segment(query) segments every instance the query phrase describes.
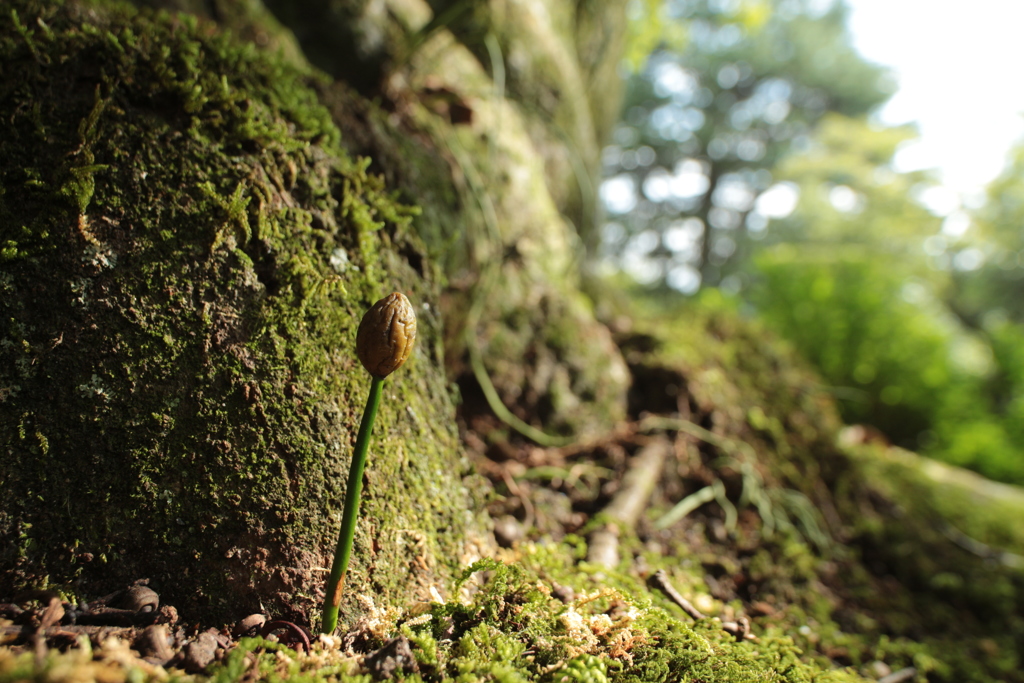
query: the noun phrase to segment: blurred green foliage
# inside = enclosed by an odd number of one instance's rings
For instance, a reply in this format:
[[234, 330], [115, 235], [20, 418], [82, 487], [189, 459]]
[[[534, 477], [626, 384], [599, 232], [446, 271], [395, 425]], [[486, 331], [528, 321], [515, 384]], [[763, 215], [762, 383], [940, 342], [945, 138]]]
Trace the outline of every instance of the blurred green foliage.
[[895, 173], [891, 162], [899, 143], [910, 136], [908, 129], [883, 129], [833, 114], [823, 119], [806, 151], [783, 160], [775, 169], [777, 176], [794, 187], [800, 198], [792, 214], [773, 221], [748, 271], [750, 284], [742, 295], [771, 326], [811, 361], [832, 387], [847, 422], [872, 424], [894, 443], [1005, 481], [1024, 483], [1024, 328], [1017, 310], [1019, 295], [1012, 290], [1020, 272], [1006, 267], [1007, 253], [1015, 258], [1018, 235], [1006, 213], [1014, 208], [1018, 181], [1000, 177], [980, 217], [990, 217], [987, 229], [972, 231], [957, 239], [943, 231], [943, 223], [914, 198], [934, 183], [926, 173]]
[[873, 424], [891, 437], [913, 447], [918, 434], [928, 429], [935, 415], [935, 393], [951, 383], [952, 372], [947, 351], [950, 334], [932, 316], [901, 296], [902, 276], [866, 252], [842, 253], [815, 258], [788, 245], [763, 253], [757, 260], [757, 269], [762, 278], [751, 297], [768, 323], [785, 337], [819, 370], [842, 405], [845, 420]]
[[845, 3], [796, 0], [649, 0], [638, 4], [633, 21], [647, 21], [644, 32], [634, 30], [636, 51], [656, 46], [644, 65], [633, 69], [623, 118], [605, 155], [607, 177], [602, 193], [610, 216], [605, 228], [604, 261], [668, 298], [715, 285], [733, 295], [812, 362], [839, 403], [846, 422], [872, 424], [892, 442], [1005, 481], [1024, 484], [1024, 230], [1024, 144], [1012, 153], [1006, 171], [989, 186], [984, 206], [943, 220], [920, 200], [937, 182], [928, 172], [899, 173], [892, 166], [897, 148], [917, 135], [912, 126], [882, 127], [867, 118], [892, 93], [885, 69], [864, 61], [851, 46]]

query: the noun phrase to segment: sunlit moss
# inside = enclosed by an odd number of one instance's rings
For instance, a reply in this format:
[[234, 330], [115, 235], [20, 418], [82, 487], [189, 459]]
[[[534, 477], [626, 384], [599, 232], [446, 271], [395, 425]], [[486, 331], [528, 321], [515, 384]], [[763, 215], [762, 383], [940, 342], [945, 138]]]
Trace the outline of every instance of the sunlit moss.
[[[168, 601], [187, 604], [192, 615], [226, 619], [267, 606], [313, 617], [337, 523], [351, 439], [366, 390], [353, 353], [355, 327], [364, 308], [385, 292], [400, 289], [420, 304], [437, 302], [438, 283], [409, 264], [425, 252], [410, 227], [417, 210], [394, 200], [383, 181], [341, 148], [341, 134], [314, 90], [320, 76], [292, 60], [266, 54], [191, 16], [141, 12], [120, 3], [15, 1], [0, 14], [0, 59], [4, 66], [0, 152], [0, 241], [3, 246], [0, 309], [0, 467], [8, 474], [0, 514], [1, 590], [23, 585], [74, 584], [93, 595], [148, 576]], [[456, 567], [473, 520], [446, 379], [438, 359], [424, 355], [386, 389], [403, 395], [381, 413], [368, 476], [404, 484], [389, 490], [369, 483], [351, 585], [386, 601], [443, 581]], [[428, 346], [440, 338], [439, 320], [427, 317], [423, 331]], [[380, 538], [379, 527], [397, 530]]]

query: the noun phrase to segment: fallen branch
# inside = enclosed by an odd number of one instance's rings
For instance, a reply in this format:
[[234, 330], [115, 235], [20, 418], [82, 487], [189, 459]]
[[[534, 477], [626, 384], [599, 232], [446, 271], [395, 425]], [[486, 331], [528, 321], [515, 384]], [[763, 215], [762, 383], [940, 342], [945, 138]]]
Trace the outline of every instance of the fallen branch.
[[995, 561], [1006, 567], [1017, 569], [1024, 568], [1024, 556], [992, 547], [967, 535], [949, 523], [943, 523], [941, 529], [943, 535], [959, 547], [983, 559]]
[[907, 667], [897, 671], [878, 679], [877, 683], [902, 683], [913, 678], [917, 675], [917, 669], [914, 667]]
[[[679, 593], [677, 589], [671, 584], [665, 570], [661, 569], [649, 578], [650, 585], [664, 592], [669, 599], [676, 604], [694, 620], [701, 620], [709, 618]], [[738, 640], [757, 640], [750, 631], [750, 620], [745, 616], [740, 616], [734, 621], [724, 621], [720, 622], [723, 630], [731, 634]], [[719, 621], [716, 616], [715, 621]]]
[[667, 574], [664, 569], [659, 569], [649, 580], [651, 585], [665, 593], [667, 597], [680, 607], [691, 617], [696, 620], [706, 619], [707, 616], [694, 607], [688, 600], [681, 595], [678, 591], [670, 582]]
[[633, 457], [629, 471], [624, 475], [621, 488], [601, 514], [607, 521], [603, 527], [590, 533], [587, 561], [611, 569], [619, 563], [618, 542], [620, 530], [635, 527], [661, 475], [665, 460], [672, 449], [668, 439], [656, 438], [646, 445]]

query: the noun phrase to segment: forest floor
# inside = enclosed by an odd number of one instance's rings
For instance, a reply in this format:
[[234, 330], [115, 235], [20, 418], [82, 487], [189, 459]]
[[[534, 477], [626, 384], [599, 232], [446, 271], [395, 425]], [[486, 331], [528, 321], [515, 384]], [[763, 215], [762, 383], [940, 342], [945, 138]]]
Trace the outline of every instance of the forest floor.
[[[757, 645], [764, 634], [788, 634], [823, 671], [852, 667], [871, 679], [892, 683], [925, 677], [929, 670], [928, 649], [891, 643], [874, 657], [864, 657], [876, 635], [872, 620], [886, 589], [895, 595], [906, 590], [884, 566], [883, 550], [862, 546], [856, 554], [836, 552], [835, 541], [812, 518], [802, 521], [799, 544], [789, 541], [785, 528], [766, 540], [765, 519], [770, 512], [742, 500], [758, 473], [722, 465], [721, 453], [729, 444], [696, 422], [678, 420], [667, 433], [664, 416], [643, 415], [600, 438], [563, 447], [543, 448], [517, 438], [494, 438], [503, 428], [490, 413], [463, 414], [461, 433], [476, 466], [494, 487], [489, 504], [497, 556], [510, 564], [530, 564], [537, 547], [556, 548], [555, 556], [583, 548], [569, 564], [588, 567], [591, 584], [611, 595], [621, 588], [615, 572], [628, 575], [670, 608], [680, 622], [711, 624], [731, 638]], [[375, 680], [421, 673], [427, 680], [443, 678], [419, 668], [410, 631], [395, 630], [396, 622], [416, 623], [416, 616], [390, 614], [391, 623], [383, 626], [380, 614], [371, 614], [338, 637], [316, 636], [310, 624], [295, 624], [267, 615], [253, 614], [232, 625], [193, 624], [178, 616], [189, 612], [187, 605], [161, 605], [155, 592], [142, 582], [83, 605], [65, 601], [56, 593], [31, 591], [12, 604], [0, 604], [0, 682], [46, 674], [46, 680], [164, 680], [213, 674], [217, 680], [291, 679], [297, 674], [319, 676], [370, 674]], [[931, 461], [913, 466], [932, 482], [952, 484], [969, 496], [985, 496], [1024, 506], [1024, 493]], [[592, 596], [547, 572], [542, 562], [533, 565], [549, 599], [572, 610]], [[630, 601], [612, 598], [596, 614], [617, 623]], [[981, 654], [999, 658], [1002, 644], [981, 638]], [[984, 555], [988, 548], [962, 535], [965, 554]], [[874, 577], [859, 572], [861, 562], [874, 556], [880, 564]], [[977, 621], [969, 605], [950, 612], [963, 623]], [[882, 447], [896, 463], [918, 456]], [[987, 560], [1013, 563], [1017, 555], [1005, 553]], [[815, 606], [826, 603], [829, 624]], [[854, 429], [847, 438], [864, 438]], [[507, 589], [502, 604], [516, 591]], [[794, 556], [780, 561], [778, 553]]]
[[[494, 490], [489, 507], [496, 546], [514, 554], [523, 543], [562, 544], [574, 538], [588, 538], [587, 563], [610, 569], [620, 564], [619, 529], [631, 539], [631, 555], [638, 541], [644, 546], [630, 570], [682, 609], [690, 619], [706, 619], [714, 611], [723, 629], [739, 640], [754, 640], [750, 617], [770, 617], [778, 608], [769, 602], [754, 600], [744, 609], [735, 609], [748, 594], [743, 567], [756, 548], [732, 545], [726, 519], [710, 510], [693, 515], [682, 536], [646, 514], [652, 497], [662, 501], [685, 498], [684, 491], [704, 490], [721, 476], [705, 466], [691, 436], [680, 435], [673, 442], [641, 421], [624, 424], [604, 437], [560, 448], [542, 448], [517, 439], [485, 442], [500, 426], [493, 417], [485, 414], [469, 418], [473, 425], [463, 424], [463, 435], [479, 471], [489, 479]], [[178, 616], [189, 612], [188, 605], [162, 605], [157, 594], [142, 580], [123, 590], [82, 604], [64, 600], [54, 591], [29, 591], [9, 604], [0, 604], [0, 681], [17, 680], [18, 673], [48, 671], [48, 680], [125, 680], [131, 670], [157, 680], [182, 674], [203, 674], [229, 663], [232, 652], [242, 655], [232, 665], [238, 671], [259, 670], [256, 653], [277, 642], [299, 653], [318, 652], [319, 664], [353, 673], [370, 673], [377, 679], [417, 667], [406, 638], [383, 642], [374, 629], [361, 621], [339, 638], [318, 637], [310, 624], [297, 624], [256, 613], [232, 625], [198, 625]], [[681, 595], [664, 572], [644, 563], [648, 555], [671, 557], [680, 540], [701, 557], [710, 593], [696, 596], [693, 601]], [[554, 584], [550, 593], [564, 604], [576, 599], [572, 586]], [[761, 524], [745, 510], [734, 522], [741, 527]], [[691, 504], [695, 508], [715, 499], [700, 497]]]
[[[315, 636], [310, 624], [292, 624], [272, 614], [251, 615], [234, 624], [192, 624], [188, 605], [164, 606], [143, 582], [86, 604], [72, 604], [55, 593], [34, 592], [0, 608], [0, 681], [163, 680], [342, 680], [352, 676], [440, 681], [469, 676], [484, 680], [601, 681], [707, 680], [938, 681], [1024, 681], [1018, 654], [1024, 644], [1018, 596], [1024, 594], [1024, 532], [1012, 521], [1024, 515], [1024, 492], [891, 447], [868, 430], [841, 427], [820, 408], [813, 385], [788, 369], [783, 356], [732, 353], [716, 342], [713, 353], [687, 353], [700, 364], [683, 365], [645, 350], [630, 361], [642, 398], [629, 420], [604, 435], [562, 447], [541, 447], [510, 432], [465, 385], [459, 423], [462, 440], [479, 473], [490, 481], [488, 512], [493, 521], [494, 557], [471, 567], [447, 596], [397, 612], [367, 605], [366, 616], [335, 637]], [[759, 336], [754, 332], [719, 330], [719, 337], [750, 346]], [[741, 368], [724, 365], [729, 358], [747, 364]]]

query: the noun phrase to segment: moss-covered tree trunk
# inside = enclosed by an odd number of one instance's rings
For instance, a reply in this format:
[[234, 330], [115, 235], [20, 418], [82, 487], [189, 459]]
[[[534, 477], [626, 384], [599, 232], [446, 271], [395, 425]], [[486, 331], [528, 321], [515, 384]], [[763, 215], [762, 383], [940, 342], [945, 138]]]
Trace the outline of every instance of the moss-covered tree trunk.
[[[388, 381], [371, 451], [343, 621], [371, 607], [406, 602], [439, 588], [485, 544], [480, 495], [457, 439], [451, 381], [458, 379], [467, 403], [502, 400], [521, 425], [564, 432], [598, 430], [624, 413], [627, 372], [617, 350], [577, 289], [578, 227], [588, 227], [599, 133], [607, 123], [607, 96], [596, 116], [586, 89], [614, 58], [622, 3], [597, 11], [587, 3], [551, 2], [540, 16], [514, 4], [481, 5], [449, 26], [443, 6], [424, 3], [314, 3], [289, 14], [302, 48], [260, 3], [155, 3], [202, 14], [168, 14], [104, 3], [13, 0], [0, 18], [0, 374], [0, 593], [51, 585], [90, 597], [143, 578], [196, 619], [227, 619], [261, 608], [313, 621], [340, 521], [345, 474], [369, 379], [354, 357], [354, 333], [363, 309], [391, 290], [402, 290], [416, 303], [421, 339], [412, 360]], [[331, 52], [298, 22], [335, 20], [354, 48], [325, 63], [335, 81], [306, 65], [303, 55]], [[537, 35], [544, 50], [528, 50]]]
[[[391, 200], [381, 183], [342, 150], [339, 132], [307, 83], [312, 76], [184, 16], [141, 17], [133, 12], [17, 1], [0, 20], [0, 104], [6, 132], [0, 140], [0, 321], [0, 471], [3, 477], [0, 522], [3, 593], [24, 585], [53, 585], [92, 595], [147, 577], [166, 599], [188, 605], [192, 617], [226, 618], [264, 607], [308, 619], [318, 602], [338, 525], [344, 477], [370, 378], [354, 358], [353, 341], [360, 314], [378, 297], [398, 288], [417, 302], [422, 340], [408, 366], [388, 380], [372, 449], [356, 556], [349, 580], [351, 595], [403, 601], [444, 582], [472, 549], [475, 501], [462, 479], [468, 472], [457, 442], [441, 344], [437, 280], [410, 223], [415, 212]], [[367, 608], [351, 597], [347, 610]]]

